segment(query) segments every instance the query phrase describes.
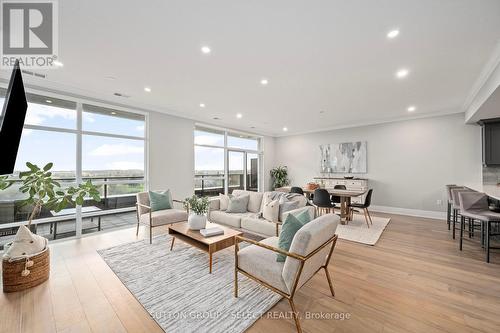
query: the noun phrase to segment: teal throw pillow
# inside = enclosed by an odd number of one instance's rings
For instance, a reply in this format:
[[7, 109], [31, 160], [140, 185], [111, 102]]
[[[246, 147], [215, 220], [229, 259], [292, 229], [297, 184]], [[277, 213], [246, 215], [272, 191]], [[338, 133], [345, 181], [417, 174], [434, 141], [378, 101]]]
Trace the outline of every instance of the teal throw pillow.
[[[305, 210], [297, 215], [289, 214], [283, 224], [281, 232], [279, 238], [278, 247], [283, 250], [289, 251], [292, 242], [295, 235], [299, 229], [307, 223], [311, 221], [311, 218], [308, 210]], [[277, 262], [283, 262], [286, 260], [286, 256], [282, 254], [277, 254]]]
[[171, 196], [170, 190], [167, 190], [163, 192], [157, 192], [149, 191], [150, 206], [152, 212], [160, 210], [171, 209], [173, 208], [173, 202]]

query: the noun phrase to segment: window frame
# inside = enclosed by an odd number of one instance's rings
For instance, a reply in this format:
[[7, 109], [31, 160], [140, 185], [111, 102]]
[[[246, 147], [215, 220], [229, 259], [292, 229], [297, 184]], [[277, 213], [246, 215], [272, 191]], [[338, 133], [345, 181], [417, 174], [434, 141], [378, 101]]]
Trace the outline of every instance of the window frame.
[[[149, 122], [150, 116], [148, 112], [120, 105], [98, 101], [88, 97], [72, 95], [25, 86], [25, 90], [27, 94], [33, 94], [48, 98], [54, 98], [76, 103], [76, 129], [62, 128], [51, 126], [25, 124], [23, 128], [28, 129], [52, 132], [67, 133], [71, 133], [76, 135], [76, 154], [75, 158], [76, 164], [75, 176], [76, 180], [76, 185], [83, 183], [82, 176], [82, 154], [83, 136], [88, 135], [142, 141], [144, 142], [144, 180], [126, 180], [100, 181], [95, 183], [96, 185], [107, 184], [122, 184], [139, 183], [144, 184], [145, 191], [149, 191], [149, 136]], [[94, 106], [130, 113], [132, 113], [144, 116], [144, 137], [83, 130], [83, 121], [82, 116], [84, 111], [83, 104], [90, 104]], [[82, 213], [81, 206], [77, 205], [74, 217], [76, 221], [76, 238], [82, 237], [82, 219], [95, 214], [86, 214]], [[111, 209], [106, 211], [120, 213], [126, 211], [134, 211], [136, 207], [124, 208]], [[45, 223], [62, 220], [59, 216], [40, 219], [40, 222]], [[7, 223], [9, 227], [24, 225], [28, 221], [18, 221], [20, 222]], [[2, 82], [0, 85], [1, 88], [7, 89], [7, 83]], [[70, 215], [63, 217], [66, 219]]]
[[[264, 157], [263, 142], [264, 137], [256, 134], [231, 129], [218, 127], [201, 123], [195, 123], [193, 131], [193, 139], [196, 130], [208, 129], [221, 132], [224, 136], [224, 146], [209, 145], [203, 144], [198, 144], [194, 143], [193, 152], [194, 155], [194, 147], [220, 148], [224, 149], [224, 192], [227, 196], [229, 192], [229, 152], [240, 152], [244, 153], [244, 168], [243, 173], [244, 185], [245, 191], [247, 188], [247, 154], [256, 154], [258, 157], [258, 187], [257, 191], [260, 192], [264, 189], [263, 161]], [[239, 148], [228, 146], [228, 136], [233, 136], [239, 134], [252, 137], [258, 140], [258, 149], [256, 150]], [[195, 160], [194, 169], [194, 174], [196, 171], [196, 162]], [[193, 183], [196, 178], [195, 176]]]

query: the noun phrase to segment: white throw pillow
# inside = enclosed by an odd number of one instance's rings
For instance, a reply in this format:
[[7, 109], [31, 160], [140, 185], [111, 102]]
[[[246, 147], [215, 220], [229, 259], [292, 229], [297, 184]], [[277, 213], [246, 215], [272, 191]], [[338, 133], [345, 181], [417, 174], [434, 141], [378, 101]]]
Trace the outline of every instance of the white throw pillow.
[[264, 219], [265, 219], [272, 222], [277, 222], [279, 217], [279, 209], [280, 205], [278, 200], [273, 200], [273, 201], [265, 203], [263, 209], [263, 215]]
[[229, 198], [230, 199], [228, 195], [220, 194], [219, 193], [220, 206], [220, 210], [223, 211], [227, 210], [229, 202]]
[[12, 244], [12, 245], [7, 248], [3, 257], [7, 259], [13, 259], [26, 257], [35, 254], [39, 253], [46, 248], [47, 244], [47, 239], [41, 236], [31, 233], [29, 229], [25, 226], [20, 226]]

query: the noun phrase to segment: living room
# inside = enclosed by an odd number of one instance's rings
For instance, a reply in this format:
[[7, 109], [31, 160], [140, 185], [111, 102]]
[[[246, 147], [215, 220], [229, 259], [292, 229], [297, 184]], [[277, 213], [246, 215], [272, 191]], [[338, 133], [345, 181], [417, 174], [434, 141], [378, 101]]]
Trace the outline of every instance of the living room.
[[500, 148], [500, 1], [475, 1], [275, 1], [271, 2], [197, 1], [43, 1], [35, 3], [3, 0], [2, 5], [2, 62], [0, 68], [0, 142], [4, 157], [0, 164], [0, 250], [3, 256], [0, 301], [0, 332], [196, 332], [359, 332], [498, 331], [500, 304]]

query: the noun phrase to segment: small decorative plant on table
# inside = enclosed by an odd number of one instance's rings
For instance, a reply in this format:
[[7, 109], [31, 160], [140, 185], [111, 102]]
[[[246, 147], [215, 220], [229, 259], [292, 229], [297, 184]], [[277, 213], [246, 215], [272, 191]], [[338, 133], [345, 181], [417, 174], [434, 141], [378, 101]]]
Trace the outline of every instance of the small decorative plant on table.
[[194, 194], [191, 198], [186, 198], [184, 202], [184, 206], [187, 211], [191, 213], [188, 218], [188, 225], [191, 230], [200, 230], [206, 227], [207, 218], [206, 214], [208, 211], [209, 205], [209, 201], [207, 197], [202, 197], [200, 198], [195, 195]]
[[290, 180], [288, 178], [288, 171], [286, 166], [279, 166], [270, 170], [270, 175], [272, 179], [274, 189], [289, 185], [290, 184]]
[[[28, 227], [21, 225], [13, 242], [6, 244], [2, 267], [3, 271], [3, 288], [5, 292], [24, 290], [37, 285], [48, 279], [50, 268], [49, 252], [47, 239], [33, 233], [27, 228], [31, 227], [32, 222], [40, 213], [43, 207], [51, 208], [58, 212], [70, 205], [83, 205], [85, 198], [89, 197], [100, 202], [100, 196], [97, 189], [90, 180], [75, 187], [62, 188], [60, 184], [52, 178], [51, 169], [54, 163], [48, 163], [42, 168], [29, 162], [25, 164], [29, 170], [20, 173], [19, 177], [22, 183], [18, 190], [28, 196], [20, 202], [21, 206], [31, 205], [32, 207], [29, 217]], [[3, 176], [0, 180], [0, 190], [6, 189], [14, 182]]]

